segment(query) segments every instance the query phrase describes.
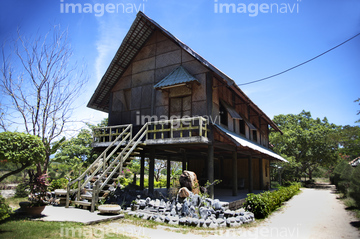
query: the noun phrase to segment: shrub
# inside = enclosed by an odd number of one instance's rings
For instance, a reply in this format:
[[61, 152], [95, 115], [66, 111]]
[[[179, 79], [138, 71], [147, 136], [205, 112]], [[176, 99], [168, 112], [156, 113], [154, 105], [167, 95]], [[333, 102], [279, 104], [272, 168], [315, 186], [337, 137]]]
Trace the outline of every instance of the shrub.
[[10, 216], [11, 215], [9, 215], [12, 211], [8, 204], [5, 203], [5, 198], [3, 198], [0, 194], [0, 221], [5, 219]]
[[343, 193], [344, 197], [347, 197], [348, 193], [348, 190], [350, 186], [351, 177], [353, 169], [352, 166], [351, 166], [347, 163], [348, 164], [344, 165], [343, 169], [340, 175], [340, 179], [337, 186], [338, 190], [342, 193]]
[[273, 192], [267, 191], [263, 193], [254, 195], [253, 193], [249, 194], [244, 203], [244, 208], [254, 213], [255, 218], [266, 218], [271, 212], [275, 210], [282, 205], [282, 203], [288, 200], [294, 196], [298, 192], [300, 188], [300, 183], [294, 183], [290, 186], [286, 187], [282, 187], [278, 190]]
[[125, 187], [129, 184], [131, 180], [124, 177], [120, 177], [118, 180], [118, 183], [116, 184], [121, 183], [119, 184]]
[[154, 187], [157, 188], [164, 188], [168, 185], [165, 184], [167, 184], [166, 179], [161, 179], [157, 182], [158, 181], [154, 181]]
[[353, 171], [351, 175], [350, 187], [349, 192], [350, 197], [352, 197], [355, 201], [358, 207], [360, 208], [360, 166], [357, 166]]
[[336, 185], [337, 190], [342, 193], [344, 193], [343, 194], [345, 198], [348, 194], [348, 190], [350, 185], [351, 176], [353, 169], [349, 164], [347, 161], [343, 160], [338, 163], [334, 169], [334, 170], [330, 177], [330, 180], [332, 184]]
[[24, 183], [19, 183], [16, 188], [15, 190], [15, 194], [14, 197], [16, 198], [20, 198], [27, 197], [29, 194], [29, 188], [28, 184], [23, 182]]
[[65, 178], [58, 178], [60, 179], [53, 180], [50, 184], [49, 186], [50, 190], [61, 189], [65, 189], [67, 188], [67, 184], [69, 183], [67, 179]]
[[18, 173], [31, 166], [44, 161], [46, 156], [46, 152], [45, 147], [43, 143], [39, 137], [32, 135], [24, 133], [14, 132], [0, 132], [0, 159], [1, 161], [16, 167], [0, 177], [0, 182], [6, 178], [10, 176]]
[[339, 162], [334, 169], [334, 170], [330, 178], [331, 183], [337, 186], [338, 186], [338, 185], [341, 180], [341, 174], [344, 169], [348, 163], [344, 160], [343, 160]]

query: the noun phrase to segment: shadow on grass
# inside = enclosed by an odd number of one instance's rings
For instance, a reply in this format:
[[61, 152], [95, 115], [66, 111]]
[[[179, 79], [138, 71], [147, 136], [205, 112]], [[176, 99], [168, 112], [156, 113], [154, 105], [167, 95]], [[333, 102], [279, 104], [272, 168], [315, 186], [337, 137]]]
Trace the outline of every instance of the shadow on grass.
[[359, 229], [360, 227], [360, 221], [354, 221], [349, 223], [354, 227]]
[[[10, 216], [5, 219], [0, 221], [0, 225], [8, 222], [17, 221], [22, 221], [27, 220], [25, 221], [30, 221], [34, 219], [37, 219], [42, 218], [47, 216], [42, 214], [40, 215], [34, 216], [30, 216], [24, 213], [20, 212], [16, 210], [16, 211], [10, 214]], [[0, 233], [3, 232], [5, 231], [0, 231]]]
[[349, 206], [344, 209], [349, 210], [351, 211], [352, 210], [359, 210], [359, 208], [355, 206]]

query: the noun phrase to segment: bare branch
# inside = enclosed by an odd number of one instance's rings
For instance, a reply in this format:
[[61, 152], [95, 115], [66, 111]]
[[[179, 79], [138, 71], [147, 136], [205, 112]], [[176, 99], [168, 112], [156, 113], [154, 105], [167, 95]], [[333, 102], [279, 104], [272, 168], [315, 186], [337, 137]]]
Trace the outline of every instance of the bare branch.
[[[11, 44], [2, 47], [1, 54], [1, 70], [0, 89], [4, 96], [3, 102], [0, 109], [0, 127], [5, 130], [7, 124], [19, 125], [23, 127], [26, 132], [41, 137], [44, 143], [50, 145], [52, 141], [61, 135], [70, 119], [73, 109], [72, 105], [74, 101], [80, 94], [87, 80], [83, 73], [82, 69], [78, 70], [76, 64], [70, 65], [70, 59], [73, 54], [68, 38], [67, 30], [62, 31], [59, 26], [54, 26], [45, 36], [25, 37], [18, 28], [17, 39], [12, 41]], [[46, 171], [48, 160], [44, 165], [43, 171]]]

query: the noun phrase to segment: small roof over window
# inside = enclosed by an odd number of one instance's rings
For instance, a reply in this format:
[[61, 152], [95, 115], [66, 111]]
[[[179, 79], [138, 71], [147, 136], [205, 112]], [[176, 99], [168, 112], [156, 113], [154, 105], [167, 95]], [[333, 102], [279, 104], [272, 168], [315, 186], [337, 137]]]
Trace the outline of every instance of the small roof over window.
[[220, 99], [220, 103], [224, 106], [233, 119], [238, 119], [242, 120], [243, 119], [236, 111], [233, 107], [228, 104], [223, 100]]
[[200, 82], [187, 71], [183, 66], [179, 66], [163, 79], [154, 86], [155, 89], [163, 89], [172, 87], [176, 86], [185, 85], [186, 83], [195, 82], [199, 83], [200, 85]]
[[252, 130], [256, 130], [258, 129], [245, 118], [241, 116], [240, 115], [235, 109], [235, 108], [226, 103], [224, 100], [220, 99], [220, 103], [224, 106], [233, 119], [235, 119], [244, 120], [246, 124], [247, 124], [251, 131]]

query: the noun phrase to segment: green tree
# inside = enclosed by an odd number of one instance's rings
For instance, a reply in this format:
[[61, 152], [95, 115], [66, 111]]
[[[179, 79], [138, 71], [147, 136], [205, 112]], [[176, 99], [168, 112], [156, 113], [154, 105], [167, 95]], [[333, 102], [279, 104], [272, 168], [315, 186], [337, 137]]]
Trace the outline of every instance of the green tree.
[[356, 166], [358, 167], [355, 167], [352, 173], [351, 177], [349, 193], [350, 197], [352, 197], [355, 201], [358, 207], [360, 208], [360, 166]]
[[359, 148], [360, 142], [360, 127], [358, 126], [352, 126], [346, 125], [340, 129], [338, 137], [340, 138], [338, 140], [341, 147], [339, 148], [339, 152], [349, 161], [354, 159], [359, 156], [360, 156], [360, 146]]
[[1, 164], [11, 164], [15, 169], [7, 173], [0, 177], [0, 182], [9, 176], [20, 172], [29, 167], [38, 163], [43, 163], [45, 159], [46, 155], [46, 151], [44, 146], [40, 138], [36, 136], [24, 133], [14, 132], [2, 132], [0, 135], [0, 160]]
[[56, 153], [53, 161], [57, 161], [67, 163], [70, 159], [77, 158], [84, 162], [91, 159], [93, 155], [92, 150], [91, 144], [93, 139], [92, 140], [92, 135], [90, 130], [85, 129], [81, 129], [78, 135], [77, 136], [65, 141], [61, 143], [59, 148]]
[[94, 160], [96, 156], [93, 151], [91, 146], [92, 140], [92, 135], [90, 130], [86, 129], [81, 129], [77, 136], [65, 141], [61, 142], [57, 151], [53, 159], [51, 159], [52, 165], [50, 168], [50, 173], [49, 173], [52, 178], [58, 178], [65, 177], [71, 179], [78, 176], [82, 171], [84, 166], [90, 165]]
[[335, 138], [338, 128], [335, 124], [330, 124], [326, 118], [320, 120], [319, 118], [313, 119], [310, 112], [303, 111], [297, 115], [292, 114], [282, 115], [282, 114], [274, 117], [274, 122], [277, 124], [284, 134], [282, 135], [272, 133], [270, 136], [270, 142], [274, 147], [274, 151], [282, 155], [286, 155], [294, 158], [295, 162], [299, 163], [298, 172], [305, 173], [312, 180], [312, 175], [315, 169], [320, 166], [328, 166], [335, 163], [338, 158], [338, 143]]

